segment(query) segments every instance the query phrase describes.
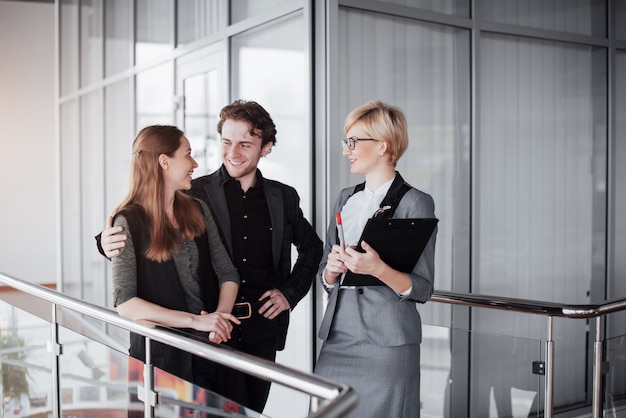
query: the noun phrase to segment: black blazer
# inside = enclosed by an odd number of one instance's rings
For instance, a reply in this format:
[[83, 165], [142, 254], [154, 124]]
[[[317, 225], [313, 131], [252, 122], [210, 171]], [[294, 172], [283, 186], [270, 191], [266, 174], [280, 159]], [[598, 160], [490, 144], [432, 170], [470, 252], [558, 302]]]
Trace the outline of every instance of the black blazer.
[[[263, 179], [263, 187], [269, 209], [272, 225], [272, 240], [273, 268], [276, 273], [277, 281], [273, 286], [281, 291], [293, 309], [296, 305], [307, 293], [315, 276], [323, 251], [323, 244], [312, 226], [304, 217], [299, 205], [300, 200], [296, 190], [292, 187], [276, 181], [263, 178], [261, 173], [257, 169], [257, 178]], [[224, 166], [213, 173], [193, 180], [189, 194], [206, 202], [210, 209], [218, 227], [224, 244], [232, 258], [233, 252], [230, 216], [228, 210], [223, 184], [230, 178]], [[288, 323], [288, 315], [285, 320], [280, 323], [282, 335], [278, 345], [281, 350], [284, 346]], [[295, 264], [291, 265], [291, 244], [296, 247], [298, 255]]]

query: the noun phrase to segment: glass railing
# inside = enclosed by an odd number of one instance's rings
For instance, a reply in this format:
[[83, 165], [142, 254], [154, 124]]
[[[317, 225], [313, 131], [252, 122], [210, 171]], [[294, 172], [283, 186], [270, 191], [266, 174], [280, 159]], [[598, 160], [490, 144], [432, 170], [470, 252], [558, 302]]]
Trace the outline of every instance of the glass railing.
[[[421, 348], [421, 417], [540, 417], [543, 385], [540, 364], [543, 359], [542, 344], [537, 340], [481, 333], [465, 330], [429, 325], [424, 325]], [[482, 353], [498, 353], [487, 357]], [[536, 371], [531, 367], [533, 363], [538, 365]], [[467, 369], [471, 363], [471, 375]], [[471, 384], [465, 383], [469, 377]], [[456, 349], [452, 349], [453, 343]]]
[[[0, 274], [0, 283], [16, 288], [16, 292], [0, 292], [0, 321], [3, 417], [11, 418], [146, 416], [169, 417], [266, 417], [127, 356], [129, 332], [143, 334], [151, 341], [160, 341], [276, 383], [313, 399], [312, 405], [320, 407], [309, 413], [311, 417], [342, 417], [357, 401], [355, 393], [347, 386], [221, 347], [198, 342], [172, 330], [147, 327], [119, 317], [116, 312], [71, 298], [54, 291]], [[487, 310], [495, 315], [505, 315], [502, 310], [538, 315], [537, 319], [545, 321], [545, 335], [529, 338], [424, 323], [421, 350], [421, 389], [422, 417], [553, 417], [555, 408], [554, 393], [555, 382], [560, 387], [570, 376], [581, 376], [589, 399], [578, 411], [584, 416], [626, 417], [626, 343], [621, 318], [611, 318], [626, 312], [626, 298], [595, 305], [569, 305], [451, 292], [436, 292], [429, 303], [458, 305]], [[558, 350], [560, 322], [554, 323], [555, 317], [586, 321], [591, 325], [588, 341], [590, 362], [574, 361]], [[606, 317], [613, 321], [605, 327]], [[582, 416], [568, 413], [560, 416]]]
[[[607, 318], [613, 315], [622, 315], [626, 310], [626, 297], [598, 304], [574, 305], [483, 295], [436, 291], [429, 302], [489, 310], [492, 315], [505, 315], [502, 311], [539, 315], [545, 319], [545, 337], [534, 340], [504, 335], [480, 333], [473, 331], [425, 324], [422, 346], [422, 376], [428, 375], [434, 367], [449, 376], [434, 392], [440, 394], [443, 390], [444, 396], [433, 415], [424, 415], [430, 417], [455, 417], [459, 416], [478, 417], [553, 417], [555, 412], [555, 382], [565, 386], [569, 379], [578, 379], [583, 393], [570, 394], [575, 400], [581, 397], [585, 401], [561, 407], [563, 416], [626, 417], [625, 375], [626, 335], [617, 335], [624, 326], [610, 327], [612, 333], [605, 336]], [[575, 351], [569, 349], [559, 350], [560, 358], [555, 358], [559, 332], [558, 326], [565, 327], [565, 322], [555, 323], [555, 318], [568, 318], [586, 322], [589, 333], [581, 342], [583, 350], [588, 346], [590, 361], [567, 357]], [[423, 404], [432, 394], [423, 377], [421, 391]], [[454, 391], [458, 381], [461, 389]]]
[[0, 274], [0, 284], [7, 285], [16, 290], [0, 292], [0, 358], [3, 414], [5, 418], [116, 417], [210, 418], [217, 417], [266, 417], [258, 413], [156, 368], [128, 356], [127, 350], [130, 332], [145, 336], [148, 345], [153, 341], [159, 341], [227, 366], [281, 385], [310, 397], [312, 407], [309, 417], [341, 417], [357, 403], [356, 394], [348, 386], [247, 355], [225, 347], [200, 342], [177, 331], [133, 322], [121, 317], [114, 311], [71, 298], [50, 289]]

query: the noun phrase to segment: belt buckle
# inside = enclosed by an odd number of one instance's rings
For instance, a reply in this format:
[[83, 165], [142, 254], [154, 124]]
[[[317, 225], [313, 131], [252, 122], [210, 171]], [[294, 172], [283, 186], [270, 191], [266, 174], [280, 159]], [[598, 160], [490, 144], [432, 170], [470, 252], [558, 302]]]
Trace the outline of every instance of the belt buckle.
[[249, 319], [252, 315], [252, 307], [250, 302], [241, 302], [239, 303], [235, 303], [232, 312], [235, 317], [241, 320], [244, 319]]

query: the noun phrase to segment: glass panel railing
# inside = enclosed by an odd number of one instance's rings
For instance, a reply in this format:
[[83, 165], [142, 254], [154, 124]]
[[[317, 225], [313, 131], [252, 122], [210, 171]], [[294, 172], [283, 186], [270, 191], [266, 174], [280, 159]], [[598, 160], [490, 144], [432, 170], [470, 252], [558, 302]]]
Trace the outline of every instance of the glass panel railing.
[[[144, 384], [144, 363], [127, 355], [126, 345], [120, 351], [110, 347], [121, 347], [119, 340], [125, 331], [110, 326], [107, 331], [104, 323], [99, 324], [91, 318], [86, 317], [61, 309], [60, 323], [70, 325], [74, 328], [80, 329], [83, 335], [61, 326], [59, 333], [59, 342], [63, 348], [63, 354], [60, 358], [62, 410], [63, 416], [86, 417], [90, 414], [112, 416], [143, 416], [144, 404], [139, 398], [140, 389]], [[154, 390], [158, 395], [158, 401], [154, 408], [155, 416], [164, 418], [185, 417], [259, 417], [259, 413], [250, 410], [215, 393], [200, 387], [162, 370], [153, 368]], [[95, 335], [98, 328], [102, 330], [97, 336], [97, 341], [84, 334]]]
[[423, 338], [421, 346], [421, 390], [422, 416], [431, 417], [458, 417], [462, 416], [479, 417], [538, 417], [543, 409], [543, 389], [544, 345], [541, 341], [501, 335], [494, 335], [425, 324], [423, 328]]
[[[59, 358], [61, 409], [63, 416], [79, 417], [96, 416], [128, 416], [133, 409], [143, 413], [142, 404], [131, 405], [130, 396], [131, 389], [127, 381], [127, 356], [96, 341], [63, 327], [59, 327], [58, 337], [63, 353]], [[104, 331], [102, 336], [106, 338]]]
[[[318, 418], [334, 418], [343, 416], [358, 401], [354, 390], [344, 384], [320, 378], [314, 375], [241, 353], [228, 348], [200, 342], [179, 332], [145, 323], [137, 323], [121, 317], [112, 310], [70, 297], [44, 286], [29, 283], [0, 273], [0, 289], [0, 300], [7, 303], [5, 310], [21, 309], [48, 324], [48, 332], [35, 333], [50, 347], [49, 355], [37, 357], [48, 359], [47, 378], [37, 380], [45, 399], [39, 402], [47, 409], [40, 415], [18, 415], [10, 418], [82, 417], [91, 418], [97, 416], [160, 417], [260, 417], [259, 413], [248, 410], [216, 395], [194, 387], [187, 382], [173, 381], [174, 389], [167, 387], [163, 380], [172, 380], [148, 364], [140, 368], [127, 355], [130, 332], [144, 336], [146, 341], [162, 343], [259, 378], [265, 379], [311, 399], [313, 407], [308, 416]], [[12, 315], [1, 315], [4, 322], [0, 335], [14, 335], [17, 324], [26, 329]]]
[[626, 416], [626, 335], [616, 337], [605, 340], [605, 366], [603, 371], [605, 376], [604, 413], [604, 417], [622, 417]]
[[[541, 342], [536, 340], [500, 335], [470, 332], [470, 360], [471, 378], [469, 382], [470, 411], [469, 416], [475, 417], [488, 416], [492, 417], [533, 416], [537, 417], [539, 408], [543, 406], [540, 397], [543, 368], [542, 364], [543, 352]], [[534, 369], [539, 374], [533, 374]]]
[[51, 410], [50, 402], [51, 396], [51, 357], [47, 350], [46, 344], [49, 337], [49, 323], [33, 315], [0, 300], [0, 396], [2, 411], [0, 415], [6, 418], [41, 417], [47, 417]]

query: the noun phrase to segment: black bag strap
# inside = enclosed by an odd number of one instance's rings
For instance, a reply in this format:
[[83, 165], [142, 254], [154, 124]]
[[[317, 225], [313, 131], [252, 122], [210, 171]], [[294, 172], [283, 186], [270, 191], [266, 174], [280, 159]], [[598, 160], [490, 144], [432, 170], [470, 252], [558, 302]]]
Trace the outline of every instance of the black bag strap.
[[[400, 174], [396, 171], [396, 176], [383, 200], [382, 200], [378, 210], [373, 214], [372, 218], [379, 218], [383, 219], [390, 218], [394, 215], [396, 209], [404, 195], [411, 189], [411, 186], [406, 183]], [[357, 184], [348, 198], [357, 193], [364, 190], [365, 186], [365, 182]], [[337, 244], [339, 244], [338, 237], [337, 239]]]
[[[398, 205], [403, 197], [411, 188], [404, 180], [400, 174], [396, 171], [396, 176], [383, 200], [382, 200], [378, 210], [374, 213], [373, 218], [382, 219], [391, 218], [394, 214]], [[384, 285], [382, 282], [373, 276], [369, 275], [356, 274], [348, 271], [343, 281], [342, 285], [347, 286], [353, 285], [374, 286]], [[365, 182], [355, 186], [352, 195], [360, 191], [364, 190]]]

